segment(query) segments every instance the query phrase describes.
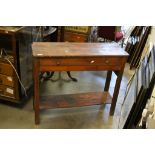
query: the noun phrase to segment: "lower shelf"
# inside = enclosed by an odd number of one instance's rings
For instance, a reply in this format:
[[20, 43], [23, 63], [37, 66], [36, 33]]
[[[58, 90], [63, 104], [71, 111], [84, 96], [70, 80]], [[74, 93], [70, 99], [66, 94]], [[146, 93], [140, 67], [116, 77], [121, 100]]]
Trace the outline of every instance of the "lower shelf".
[[46, 96], [42, 96], [40, 100], [41, 104], [40, 105], [40, 109], [45, 109], [62, 108], [68, 108], [75, 107], [88, 106], [102, 104], [110, 104], [112, 100], [112, 98], [109, 93], [110, 92], [89, 92], [89, 93], [71, 94], [60, 95]]

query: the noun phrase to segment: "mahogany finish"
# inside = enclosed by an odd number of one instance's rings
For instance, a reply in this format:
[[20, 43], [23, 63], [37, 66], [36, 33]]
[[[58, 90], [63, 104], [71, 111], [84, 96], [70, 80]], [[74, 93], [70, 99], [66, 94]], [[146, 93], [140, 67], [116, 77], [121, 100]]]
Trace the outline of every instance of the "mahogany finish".
[[[125, 63], [128, 57], [127, 53], [115, 43], [81, 43], [59, 42], [55, 43], [43, 42], [35, 42], [32, 46], [33, 53], [34, 67], [34, 101], [35, 119], [35, 123], [39, 125], [40, 119], [39, 120], [40, 101], [39, 92], [39, 73], [43, 71], [99, 71], [108, 70], [107, 78], [104, 91], [108, 91], [110, 83], [112, 71], [117, 72], [117, 76], [116, 83], [114, 90], [110, 112], [113, 116], [115, 108], [119, 91], [121, 81]], [[61, 102], [57, 104], [55, 102], [50, 108], [65, 107], [71, 107], [71, 105], [66, 104], [64, 107], [65, 102], [61, 100]], [[92, 102], [83, 103], [82, 99], [81, 104], [76, 103], [75, 106], [79, 106], [92, 105]], [[49, 108], [49, 104], [46, 104], [45, 108]], [[55, 101], [52, 96], [52, 101]], [[105, 98], [104, 102], [107, 103]], [[95, 101], [93, 104], [97, 104]], [[92, 97], [87, 97], [90, 98]]]

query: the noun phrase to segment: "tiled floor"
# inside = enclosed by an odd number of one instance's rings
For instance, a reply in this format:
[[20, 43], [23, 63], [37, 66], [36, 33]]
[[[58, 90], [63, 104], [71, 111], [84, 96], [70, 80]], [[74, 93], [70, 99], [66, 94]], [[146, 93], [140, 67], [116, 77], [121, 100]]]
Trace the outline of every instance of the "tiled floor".
[[[119, 122], [122, 118], [120, 120], [120, 111], [125, 91], [126, 85], [130, 77], [132, 76], [133, 72], [129, 70], [128, 63], [126, 65], [121, 85], [120, 91], [116, 108], [114, 116], [109, 116], [110, 105], [96, 105], [92, 106], [75, 108], [65, 109], [42, 110], [40, 115], [41, 119], [40, 125], [35, 125], [34, 122], [33, 99], [32, 97], [25, 105], [24, 107], [20, 108], [9, 106], [4, 104], [0, 104], [0, 128], [46, 128], [56, 129], [60, 128], [75, 129], [75, 128], [80, 129], [84, 128], [89, 129], [89, 128], [102, 129], [120, 128]], [[57, 94], [72, 94], [84, 92], [88, 92], [103, 91], [105, 82], [106, 72], [71, 72], [73, 76], [77, 78], [79, 82], [74, 82], [69, 80], [65, 72], [62, 72], [61, 77], [67, 80], [51, 81], [47, 81], [42, 83], [41, 87], [41, 91], [42, 95]], [[116, 76], [113, 73], [112, 78], [112, 82], [110, 86], [110, 91], [112, 94], [115, 83]], [[58, 73], [57, 71], [52, 79], [58, 79]]]

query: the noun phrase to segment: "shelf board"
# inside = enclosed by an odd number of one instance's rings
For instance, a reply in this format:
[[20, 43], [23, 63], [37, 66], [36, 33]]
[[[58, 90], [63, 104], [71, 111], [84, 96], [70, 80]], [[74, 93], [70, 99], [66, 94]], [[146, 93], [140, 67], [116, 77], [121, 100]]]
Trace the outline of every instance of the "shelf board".
[[40, 100], [41, 101], [40, 108], [41, 109], [46, 109], [63, 108], [67, 108], [76, 107], [87, 106], [103, 104], [110, 104], [112, 100], [112, 98], [108, 92], [89, 92], [89, 93], [71, 94], [60, 95], [46, 96], [42, 96]]

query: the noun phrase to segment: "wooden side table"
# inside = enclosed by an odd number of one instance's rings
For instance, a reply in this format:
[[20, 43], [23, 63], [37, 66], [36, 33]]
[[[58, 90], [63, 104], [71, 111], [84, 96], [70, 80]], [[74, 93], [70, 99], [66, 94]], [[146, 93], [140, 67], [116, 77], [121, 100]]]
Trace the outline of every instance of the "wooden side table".
[[[41, 108], [66, 108], [92, 105], [96, 104], [111, 103], [110, 114], [113, 115], [115, 108], [118, 95], [121, 81], [124, 69], [124, 67], [128, 57], [127, 53], [115, 43], [76, 43], [64, 42], [66, 43], [60, 42], [55, 43], [41, 42], [35, 42], [32, 46], [33, 52], [34, 74], [34, 101], [35, 121], [36, 125], [40, 123], [40, 119], [39, 114]], [[104, 92], [100, 94], [90, 93], [85, 98], [82, 94], [78, 95], [79, 99], [77, 102], [75, 95], [70, 95], [70, 98], [75, 99], [73, 103], [66, 102], [62, 95], [56, 97], [52, 96], [40, 97], [39, 92], [39, 73], [43, 71], [43, 72], [48, 71], [103, 71], [108, 70]], [[113, 71], [116, 73], [117, 77], [113, 95], [112, 100], [108, 92], [110, 84], [112, 72]], [[87, 102], [86, 103], [86, 99], [90, 99], [91, 97], [91, 101]], [[98, 100], [97, 97], [101, 97], [101, 100]]]

